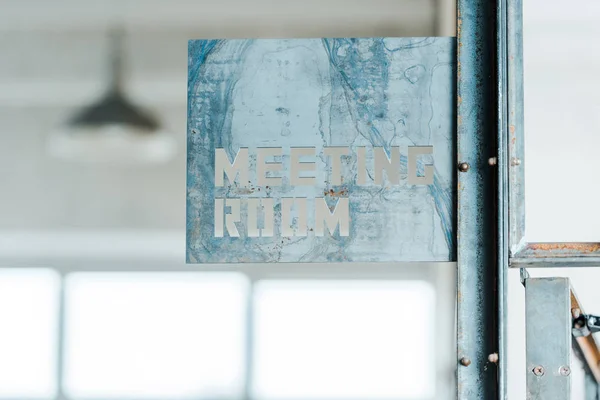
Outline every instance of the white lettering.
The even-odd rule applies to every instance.
[[[224,174],[226,174],[231,185],[235,180],[236,176],[240,176],[238,182],[241,187],[248,187],[248,148],[240,148],[232,164],[230,161],[224,148],[217,148],[215,151],[215,186],[220,187],[224,186]]]
[[[240,237],[239,233],[235,223],[241,221],[240,216],[240,199],[227,199],[217,198],[215,201],[215,225],[214,223],[215,231],[215,237],[224,237],[223,215],[225,218],[225,227],[229,236],[232,237]],[[226,214],[225,210],[225,206],[230,207],[231,212]]]
[[[215,237],[224,237],[224,228],[223,224],[224,220],[224,199],[220,198],[215,198],[214,226],[214,233]]]
[[[290,162],[291,163],[290,170],[291,175],[290,178],[290,184],[294,186],[313,186],[316,184],[316,180],[314,176],[310,177],[301,177],[300,174],[304,171],[316,171],[316,164],[314,161],[306,162],[299,161],[302,156],[315,156],[316,149],[313,147],[291,147]]]
[[[266,176],[267,172],[272,171],[279,171],[283,168],[281,162],[267,162],[267,157],[282,156],[282,148],[259,148],[257,151],[257,165],[256,169],[257,177],[257,184],[260,186],[281,186],[282,182],[282,178],[278,177]]]
[[[366,183],[367,170],[366,169],[366,147],[356,147],[357,159],[357,185],[365,185]]]
[[[349,198],[339,198],[339,199],[332,213],[324,198],[317,198],[315,201],[315,236],[324,236],[324,225],[326,225],[330,233],[333,234],[339,225],[339,235],[343,237],[349,235],[350,218],[349,211]]]
[[[272,198],[247,198],[248,206],[248,222],[247,226],[248,232],[248,237],[273,237],[274,223],[273,200]],[[259,208],[261,210],[263,217],[263,227],[261,230],[258,226],[259,217],[258,212]]]
[[[391,185],[398,185],[400,181],[400,152],[399,147],[395,146],[390,148],[390,155],[389,159],[383,147],[374,147],[374,181],[376,185],[381,185],[383,182],[383,171],[386,171],[388,180]]]
[[[420,155],[433,154],[433,146],[408,146],[408,183],[414,185],[429,185],[433,184],[434,178],[434,166],[430,164],[424,165],[424,175],[419,177],[417,170],[417,157]]]
[[[331,174],[330,181],[332,185],[342,185],[342,170],[341,157],[350,155],[350,149],[347,147],[325,147],[322,152],[327,156],[328,156],[331,163]]]
[[[214,226],[215,230],[215,237],[224,237],[223,217],[225,216],[225,226],[230,237],[239,237],[239,232],[234,222],[240,222],[240,199],[229,199],[215,198],[215,222]],[[225,213],[225,206],[230,207],[231,211],[230,213]]]
[[[282,198],[281,211],[281,235],[284,237],[291,237],[295,236],[302,237],[307,236],[308,231],[307,220],[307,198]],[[294,230],[292,225],[292,208],[294,204],[297,212],[296,223],[296,229]]]
[[[247,198],[248,205],[247,212],[247,231],[248,237],[260,237],[260,231],[258,227],[258,209],[260,206],[260,198]]]

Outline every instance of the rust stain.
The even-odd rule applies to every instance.
[[[528,246],[529,249],[535,252],[566,252],[571,253],[575,252],[580,253],[594,253],[600,251],[600,243],[530,243]]]
[[[345,188],[338,191],[334,191],[333,189],[328,190],[330,191],[325,191],[324,194],[325,196],[338,197],[344,196],[348,195],[348,190]]]

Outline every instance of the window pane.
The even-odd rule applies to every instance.
[[[596,212],[600,191],[597,176],[600,171],[600,158],[597,154],[600,143],[600,79],[598,73],[600,69],[600,48],[597,43],[600,38],[600,2],[596,0],[528,0],[523,2],[524,12],[524,32],[525,148],[525,159],[522,167],[525,173],[526,209],[526,240],[530,242],[563,241],[600,241],[600,213]]]
[[[0,319],[2,328],[0,330],[0,397],[52,398],[56,395],[57,360],[56,356],[57,342],[57,328],[60,282],[59,276],[50,270],[40,269],[0,269]]]
[[[245,310],[248,290],[246,281],[241,275],[230,273],[75,273],[66,279],[66,308],[65,391],[69,397],[88,398],[115,397],[152,398],[207,398],[236,397],[243,387]]]
[[[434,398],[435,393],[435,366],[433,357],[435,322],[433,318],[435,305],[433,288],[425,282],[409,281],[266,281],[258,284],[255,294],[255,351],[253,392],[256,399],[344,399]]]

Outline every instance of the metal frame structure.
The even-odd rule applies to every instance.
[[[509,0],[507,17],[507,32],[506,36],[507,46],[506,58],[508,65],[508,120],[509,194],[509,209],[510,227],[509,236],[510,266],[515,268],[532,267],[575,267],[600,266],[600,243],[578,243],[574,242],[552,243],[536,243],[527,241],[525,221],[525,185],[524,162],[525,158],[524,139],[524,106],[523,53],[523,0]]]
[[[506,267],[521,268],[522,281],[526,291],[527,381],[527,399],[571,399],[571,350],[583,361],[586,374],[586,399],[600,399],[600,351],[594,337],[590,335],[573,339],[573,315],[583,312],[568,278],[544,278],[530,279],[525,267],[567,267],[600,266],[600,243],[529,243],[526,238],[525,214],[524,133],[523,23],[523,0],[497,0],[497,60],[498,152],[497,158],[498,174],[498,244],[499,294],[506,301]],[[498,309],[500,324],[506,326],[505,316],[506,308],[501,300]],[[507,364],[501,364],[499,386],[506,386],[504,374]]]
[[[458,399],[507,399],[506,329],[507,321],[507,272],[509,267],[521,268],[524,277],[528,276],[525,267],[555,267],[600,266],[600,243],[527,243],[525,234],[524,176],[523,0],[458,0],[457,30],[458,38],[457,114],[458,208],[458,288],[458,367],[457,384]],[[527,302],[527,399],[570,399],[570,363],[572,346],[584,363],[586,374],[586,399],[599,399],[600,352],[593,336],[572,338],[572,308],[581,309],[567,278],[525,279]],[[489,367],[492,360],[497,362],[498,368]]]

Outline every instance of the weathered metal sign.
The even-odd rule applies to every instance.
[[[455,40],[451,38],[366,38],[359,39],[227,40],[198,40],[189,42],[187,216],[187,260],[192,263],[367,261],[452,261],[454,257],[454,222]]]

